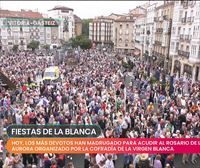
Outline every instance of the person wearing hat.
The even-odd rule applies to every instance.
[[[137,165],[136,163],[136,168],[150,168],[150,162],[148,158],[149,158],[149,155],[147,154],[140,154],[139,157],[139,161]]]

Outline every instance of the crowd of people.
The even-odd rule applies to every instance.
[[[51,60],[44,57],[38,58],[34,53],[26,52],[15,53],[1,56],[0,70],[5,74],[16,84],[17,88],[13,92],[0,87],[0,110],[1,124],[4,129],[11,124],[35,124],[39,125],[52,124],[95,124],[99,125],[102,131],[102,137],[107,138],[181,138],[200,137],[200,81],[192,82],[185,77],[181,77],[174,76],[173,80],[167,78],[166,73],[160,68],[147,62],[139,61],[133,61],[133,68],[129,70],[123,68],[122,60],[117,59],[117,55],[110,53],[106,53],[91,49],[92,50],[81,51],[78,60],[77,65],[73,66],[66,65],[65,63],[59,64],[60,76],[60,81],[50,85],[36,80],[43,75],[45,69],[53,64]],[[57,154],[44,154],[38,155],[32,154],[12,155],[7,153],[5,159],[0,159],[3,168],[21,168],[25,167],[52,168],[74,168],[73,162],[70,156]],[[175,167],[174,160],[174,155],[170,154],[155,155],[141,154],[123,154],[124,168],[171,168]],[[114,154],[85,154],[85,168],[117,168],[116,163],[118,159],[118,155]],[[190,157],[188,154],[183,154],[182,160],[183,164],[188,164]],[[191,154],[191,161],[194,165],[200,155],[197,154]],[[43,100],[47,103],[39,103]]]

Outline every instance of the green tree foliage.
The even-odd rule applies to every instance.
[[[38,41],[34,41],[34,40],[30,42],[27,46],[27,48],[33,49],[31,50],[34,51],[34,50],[39,48],[39,46],[40,42]]]
[[[85,37],[89,37],[89,23],[93,20],[91,19],[83,19],[82,22],[82,35],[87,36]]]
[[[74,38],[71,38],[69,42],[70,42],[70,43],[73,48],[77,48],[79,46],[83,49],[87,49],[91,48],[92,44],[91,40],[86,37],[87,36],[81,35]]]
[[[44,49],[49,50],[50,49],[50,45],[46,44],[42,46]]]

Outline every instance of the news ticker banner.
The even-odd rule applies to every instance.
[[[100,127],[97,125],[12,125],[7,128],[7,135],[11,138],[7,141],[6,146],[7,150],[12,153],[38,153],[36,154],[44,153],[65,153],[73,154],[96,153],[147,153],[151,154],[160,153],[200,153],[200,138],[148,138],[100,138],[102,133]]]
[[[117,153],[115,154],[124,153],[147,153],[151,154],[162,153],[172,153],[176,154],[181,153],[200,153],[200,138],[183,138],[185,139],[179,138],[175,139],[173,138],[165,139],[159,138],[145,139],[141,138],[137,139],[127,138],[126,139],[122,138],[114,138],[110,139],[106,138],[41,138],[12,138],[8,140],[6,146],[7,150],[12,153],[20,153],[24,154],[31,153],[39,154],[44,153],[57,153],[74,154],[97,153]]]
[[[34,137],[41,138],[55,138],[53,137],[62,138],[67,138],[72,137],[70,138],[81,137],[97,137],[101,135],[101,128],[97,125],[69,125],[65,124],[67,125],[11,125],[7,127],[7,135],[11,138],[25,138],[29,137],[34,138]]]
[[[9,28],[14,27],[58,27],[61,23],[62,19],[64,22],[64,19],[56,18],[0,18],[0,27],[4,28],[5,27]]]

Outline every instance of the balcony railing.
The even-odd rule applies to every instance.
[[[160,41],[155,40],[155,45],[161,45],[163,43]]]
[[[168,29],[163,30],[163,33],[166,34],[170,34],[171,32],[171,28],[166,28]]]
[[[188,23],[192,23],[194,21],[194,17],[188,17],[187,20]]]
[[[157,22],[159,21],[159,18],[158,17],[154,17],[154,21]]]
[[[157,28],[156,31],[158,33],[163,33],[163,28]]]
[[[182,34],[180,34],[180,40],[184,40],[184,35]]]
[[[183,56],[181,57],[189,58],[190,52],[179,50],[178,51],[178,55]]]
[[[188,4],[191,8],[192,7],[195,5],[196,1],[189,1]]]
[[[186,23],[186,18],[182,18],[181,21],[182,23]]]
[[[184,39],[189,42],[190,42],[191,38],[191,35],[185,35],[185,38]]]
[[[164,15],[163,18],[163,20],[168,20],[168,16],[166,15]]]

